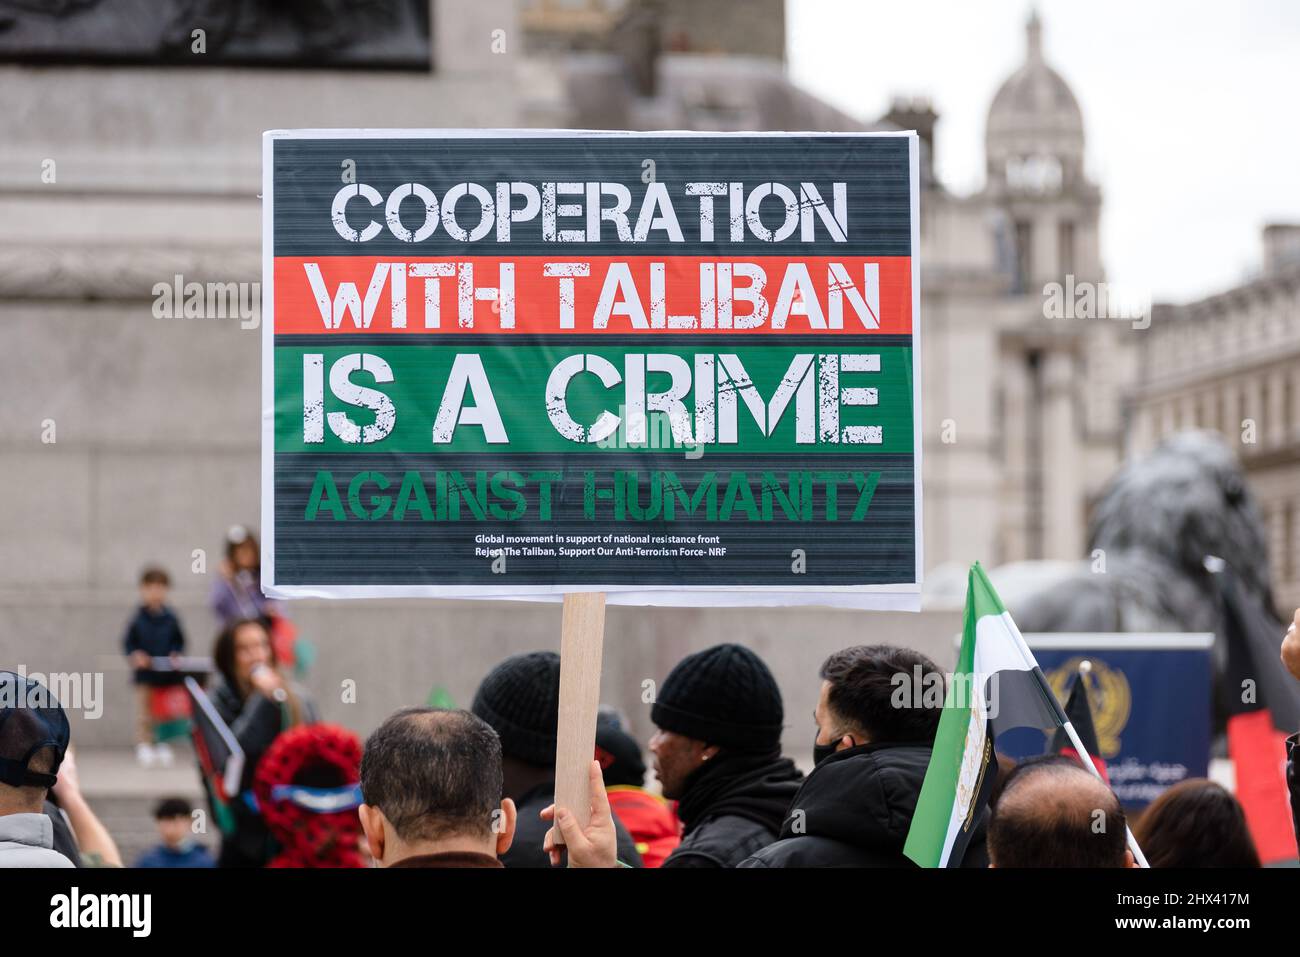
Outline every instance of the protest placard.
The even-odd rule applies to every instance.
[[[917,140],[910,134],[625,134],[540,131],[280,131],[265,134],[263,586],[276,597],[553,597],[572,592],[604,592],[614,604],[834,604],[868,608],[915,608],[919,602],[921,502],[917,344]]]

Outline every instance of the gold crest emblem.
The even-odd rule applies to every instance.
[[[1064,706],[1073,680],[1084,680],[1102,758],[1109,760],[1118,755],[1121,745],[1120,736],[1127,724],[1131,711],[1131,691],[1129,683],[1122,672],[1109,666],[1095,655],[1074,656],[1046,675],[1048,681],[1059,702]],[[1079,666],[1085,659],[1092,665],[1089,671],[1080,673]]]

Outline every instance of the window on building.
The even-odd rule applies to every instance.
[[[1060,265],[1060,273],[1063,277],[1075,274],[1075,223],[1066,221],[1059,224],[1058,231],[1058,245]]]
[[[1028,290],[1032,274],[1032,224],[1028,221],[1021,220],[1015,222],[1016,261],[1016,292],[1024,292]]]
[[[1262,417],[1267,416],[1273,408],[1273,385],[1267,378],[1260,383],[1260,405],[1259,412],[1253,416],[1257,421],[1257,440],[1267,440],[1263,444],[1272,445],[1272,423],[1268,424],[1267,430],[1260,428],[1258,424]]]
[[[1291,380],[1291,373],[1283,373],[1282,382],[1282,433],[1285,441],[1290,442],[1296,426],[1294,413],[1295,401],[1295,384]]]
[[[1294,501],[1289,501],[1282,506],[1284,514],[1284,525],[1281,561],[1282,580],[1289,583],[1296,579],[1296,550],[1297,544],[1295,538],[1296,505]]]

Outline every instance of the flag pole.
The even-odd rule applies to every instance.
[[[1064,730],[1080,758],[1083,766],[1099,780],[1106,783],[1091,757],[1068,718],[1039,668],[1033,655],[1011,615],[1006,615],[1010,631],[1026,660],[1035,663],[1033,673],[1048,701],[1052,703]],[[1149,868],[1149,865],[1131,830],[1126,823],[1126,842],[1140,868]]]
[[[1097,778],[1105,783],[1101,775],[1080,739],[1071,722],[1067,720],[1063,726],[1064,730],[1081,759],[1083,766]],[[1149,869],[1149,865],[1130,828],[1126,826],[1126,839],[1128,847],[1140,867]]]

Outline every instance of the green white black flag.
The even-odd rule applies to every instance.
[[[918,865],[926,867],[959,866],[972,833],[987,802],[996,772],[993,743],[997,733],[1016,727],[1064,727],[1068,722],[1018,629],[978,562],[970,570],[961,646],[956,669],[950,683],[929,766],[903,852]]]

